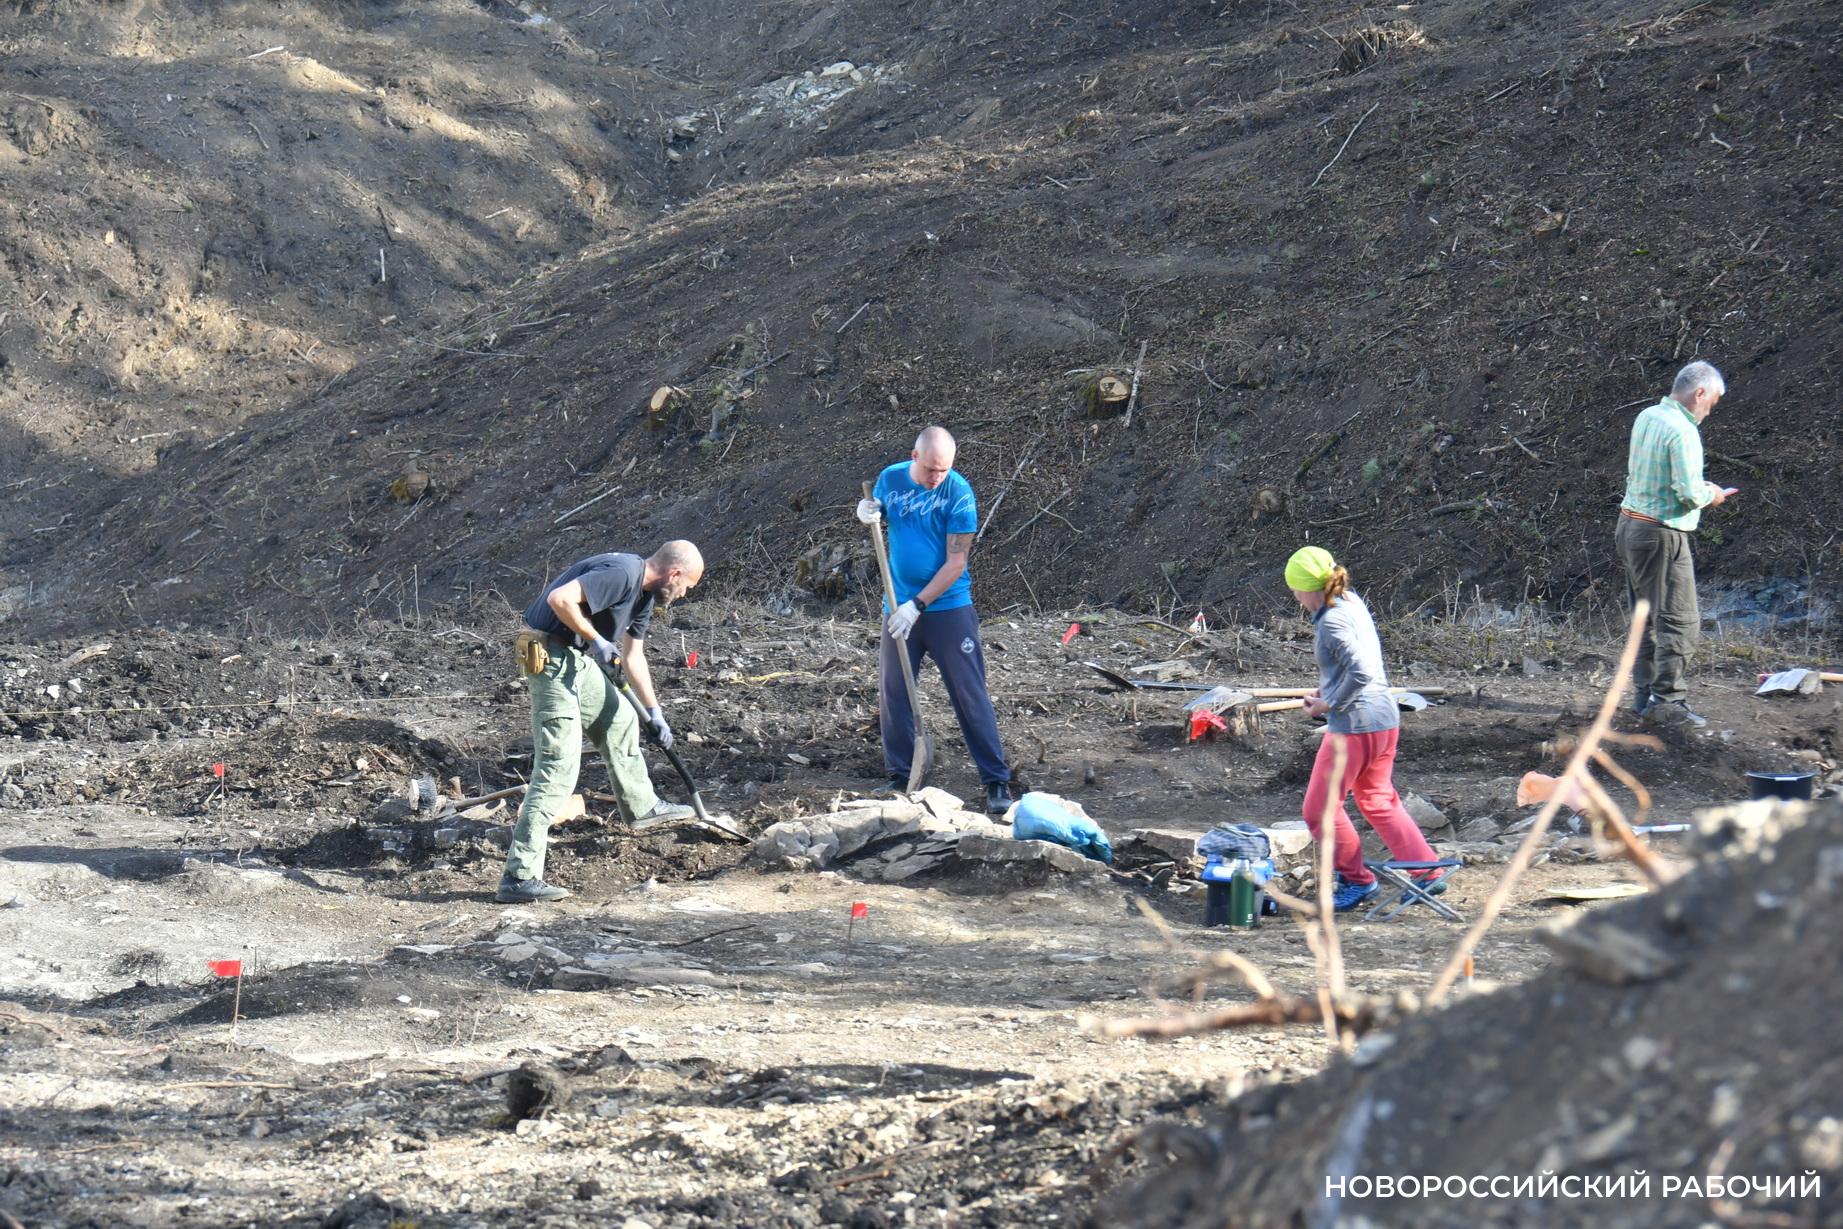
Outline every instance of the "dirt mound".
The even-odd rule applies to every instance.
[[[1720,361],[1734,390],[1707,429],[1712,470],[1749,494],[1708,519],[1702,561],[1710,576],[1832,575],[1838,558],[1800,546],[1809,524],[1833,521],[1829,485],[1797,481],[1785,457],[1828,473],[1837,441],[1821,411],[1836,343],[1833,208],[1837,15],[1803,4],[1661,13],[1643,0],[1603,0],[1578,10],[1450,6],[1377,24],[1331,4],[1142,12],[1100,0],[1029,14],[968,4],[857,5],[781,19],[782,50],[764,57],[722,0],[683,6],[667,64],[703,70],[697,87],[650,94],[652,69],[588,93],[622,114],[578,123],[618,130],[629,112],[649,108],[672,209],[289,406],[256,411],[241,428],[165,438],[156,468],[135,477],[50,469],[63,515],[44,516],[8,561],[19,606],[51,621],[222,616],[221,577],[246,577],[248,604],[294,615],[526,591],[571,556],[684,532],[707,544],[716,582],[790,594],[860,548],[842,505],[929,418],[953,422],[993,523],[978,571],[986,601],[1102,599],[1269,610],[1273,559],[1307,535],[1335,547],[1372,592],[1450,614],[1478,593],[1589,604],[1611,597],[1610,519],[1630,411],[1694,354]],[[439,183],[478,195],[454,226],[500,227],[501,197],[459,164],[377,204],[400,220]],[[1087,418],[1081,390],[1097,370],[1130,375],[1140,341],[1148,353],[1134,417]],[[658,52],[665,36],[619,6],[601,6],[602,55]],[[520,40],[533,34],[458,3],[440,8],[437,38]],[[661,419],[644,407],[659,384],[687,388],[691,403]],[[390,490],[412,463],[427,483],[419,502],[397,504]],[[545,182],[550,217],[582,217],[565,184]],[[486,230],[477,269],[522,262]],[[339,217],[362,234],[375,212],[361,191]],[[1803,581],[1772,599],[1780,615],[1808,612]],[[280,54],[235,69],[251,82],[294,63]],[[352,111],[382,133],[394,93]],[[597,157],[615,166],[637,139],[607,136]],[[346,264],[360,282],[376,256],[369,238]],[[597,229],[585,219],[559,231],[554,250]],[[189,142],[195,117],[152,127]]]
[[[1790,1225],[1825,1206],[1810,1184],[1815,1179],[1830,1200],[1843,1176],[1843,1130],[1836,1115],[1843,1079],[1832,1045],[1843,996],[1837,980],[1786,954],[1816,950],[1843,922],[1843,805],[1744,806],[1705,828],[1733,847],[1655,895],[1593,913],[1550,939],[1558,966],[1521,986],[1465,1001],[1363,1041],[1354,1058],[1291,1090],[1269,1089],[1239,1103],[1194,1142],[1187,1159],[1118,1201],[1103,1223],[1148,1226],[1329,1224],[1356,1215],[1387,1225],[1670,1224],[1740,1216]],[[1428,1175],[1483,1183],[1412,1198],[1370,1198],[1375,1178],[1419,1180]],[[1518,1199],[1488,1185],[1495,1178],[1558,1178],[1567,1186],[1535,1201]],[[1636,1174],[1649,1176],[1648,1187],[1601,1199],[1602,1187]],[[1709,1178],[1756,1180],[1729,1203]]]

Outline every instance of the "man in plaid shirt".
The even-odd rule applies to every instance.
[[[1676,376],[1671,394],[1636,416],[1630,443],[1627,482],[1616,532],[1616,547],[1627,575],[1628,600],[1646,599],[1652,608],[1633,672],[1635,711],[1660,723],[1702,728],[1707,722],[1686,704],[1685,666],[1696,645],[1700,623],[1691,540],[1704,508],[1720,505],[1737,492],[1705,481],[1699,426],[1726,392],[1723,377],[1712,364],[1698,360],[1683,367]]]

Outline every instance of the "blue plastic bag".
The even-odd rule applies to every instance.
[[[1031,791],[1018,800],[1013,813],[1013,835],[1015,839],[1049,841],[1075,850],[1087,857],[1111,865],[1113,853],[1109,839],[1091,820],[1066,808],[1051,796]]]

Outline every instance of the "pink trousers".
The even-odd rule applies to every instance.
[[[1346,881],[1366,885],[1376,878],[1364,864],[1360,839],[1344,808],[1344,800],[1353,793],[1359,811],[1386,844],[1395,860],[1413,861],[1433,860],[1437,857],[1413,819],[1407,812],[1391,780],[1400,729],[1356,734],[1326,733],[1319,749],[1302,808],[1303,818],[1316,839],[1323,839],[1320,829],[1329,797],[1336,796],[1334,862],[1337,871]],[[1347,752],[1342,781],[1333,781],[1335,740],[1341,740]]]

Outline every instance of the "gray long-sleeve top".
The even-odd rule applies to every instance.
[[[1327,717],[1330,732],[1352,734],[1398,729],[1401,712],[1390,692],[1377,631],[1368,607],[1355,592],[1347,592],[1314,614],[1315,654],[1320,673],[1319,694],[1331,707]]]

